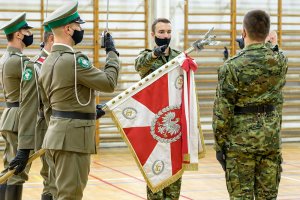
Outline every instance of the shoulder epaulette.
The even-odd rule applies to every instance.
[[[10,52],[10,56],[15,55],[20,57],[24,57],[25,55],[21,53],[15,52]]]
[[[145,52],[145,51],[149,52],[153,51],[150,49],[146,49],[140,52]]]
[[[239,53],[234,56],[229,58],[227,61],[230,61],[235,59],[241,56],[241,55],[245,54],[245,51],[240,51]]]

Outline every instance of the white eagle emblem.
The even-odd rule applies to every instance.
[[[173,106],[168,106],[164,108],[157,113],[152,121],[150,128],[150,132],[153,138],[158,141],[164,143],[171,143],[176,141],[181,138],[182,135],[181,130],[181,126],[180,117],[181,113],[180,109],[180,105],[177,105]]]
[[[163,124],[157,124],[159,125],[158,130],[158,132],[162,134],[166,137],[167,137],[167,134],[173,135],[177,134],[180,130],[180,125],[178,124],[179,120],[179,118],[175,118],[175,113],[173,112],[169,112],[164,116],[162,120]]]

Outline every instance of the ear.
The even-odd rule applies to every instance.
[[[247,35],[247,32],[245,28],[243,28],[242,32],[242,36],[244,39]]]
[[[22,35],[20,31],[18,31],[13,34],[15,34],[15,38],[21,39],[22,41],[22,38],[23,40]]]
[[[51,34],[48,39],[48,42],[53,43],[54,41],[54,36],[55,35]]]
[[[151,32],[151,36],[154,37],[155,35],[155,33],[153,32]]]
[[[64,26],[64,31],[67,35],[68,34],[71,32],[71,28],[69,23],[68,25]]]

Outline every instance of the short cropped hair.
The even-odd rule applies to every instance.
[[[156,24],[160,22],[165,23],[170,23],[171,24],[170,20],[169,20],[165,18],[157,18],[152,24],[152,28],[151,26],[152,32],[155,32],[155,28]]]
[[[265,11],[261,10],[254,10],[250,11],[244,16],[243,25],[249,35],[250,39],[257,40],[266,40],[264,39],[268,36],[270,28],[270,17]]]
[[[6,37],[8,42],[11,42],[12,41],[14,37],[14,33],[9,33],[11,34],[7,34]]]
[[[48,42],[48,38],[52,35],[54,34],[51,32],[46,32],[45,30],[43,37],[43,42],[46,43]]]

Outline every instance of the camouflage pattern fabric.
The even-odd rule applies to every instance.
[[[268,45],[262,44],[252,44],[243,49],[238,55],[228,60],[219,69],[218,83],[217,87],[213,113],[213,127],[216,151],[223,151],[226,155],[226,173],[228,190],[232,199],[253,199],[253,193],[259,196],[262,193],[268,194],[268,198],[261,199],[273,199],[276,198],[279,181],[278,176],[276,181],[269,181],[276,174],[280,177],[279,171],[281,160],[281,135],[280,135],[282,116],[282,108],[283,100],[282,89],[286,82],[287,64],[287,59],[278,48],[272,48]],[[276,110],[265,113],[250,113],[234,115],[234,110],[235,106],[241,107],[256,106],[261,105],[273,105]],[[264,168],[268,168],[268,172],[263,172]],[[249,198],[243,197],[243,195],[250,195]],[[263,173],[268,173],[265,178]],[[267,185],[265,188],[260,185]],[[239,183],[235,182],[239,179]]]
[[[261,155],[249,154],[237,152],[226,152],[226,181],[227,189],[230,195],[230,200],[250,200],[254,199],[254,195],[256,200],[276,200],[282,170],[281,165],[282,160],[280,151],[275,151],[265,155]],[[261,166],[256,170],[256,166]]]
[[[147,199],[150,200],[175,200],[179,199],[181,186],[182,178],[180,178],[175,182],[162,190],[156,193],[153,193],[147,186]]]
[[[135,68],[136,70],[140,75],[142,79],[157,69],[165,64],[169,61],[178,56],[181,52],[177,50],[173,49],[170,48],[170,52],[168,57],[163,56],[155,58],[152,57],[152,50],[148,49],[144,49],[146,50],[140,52],[139,56],[136,58],[135,63]]]

